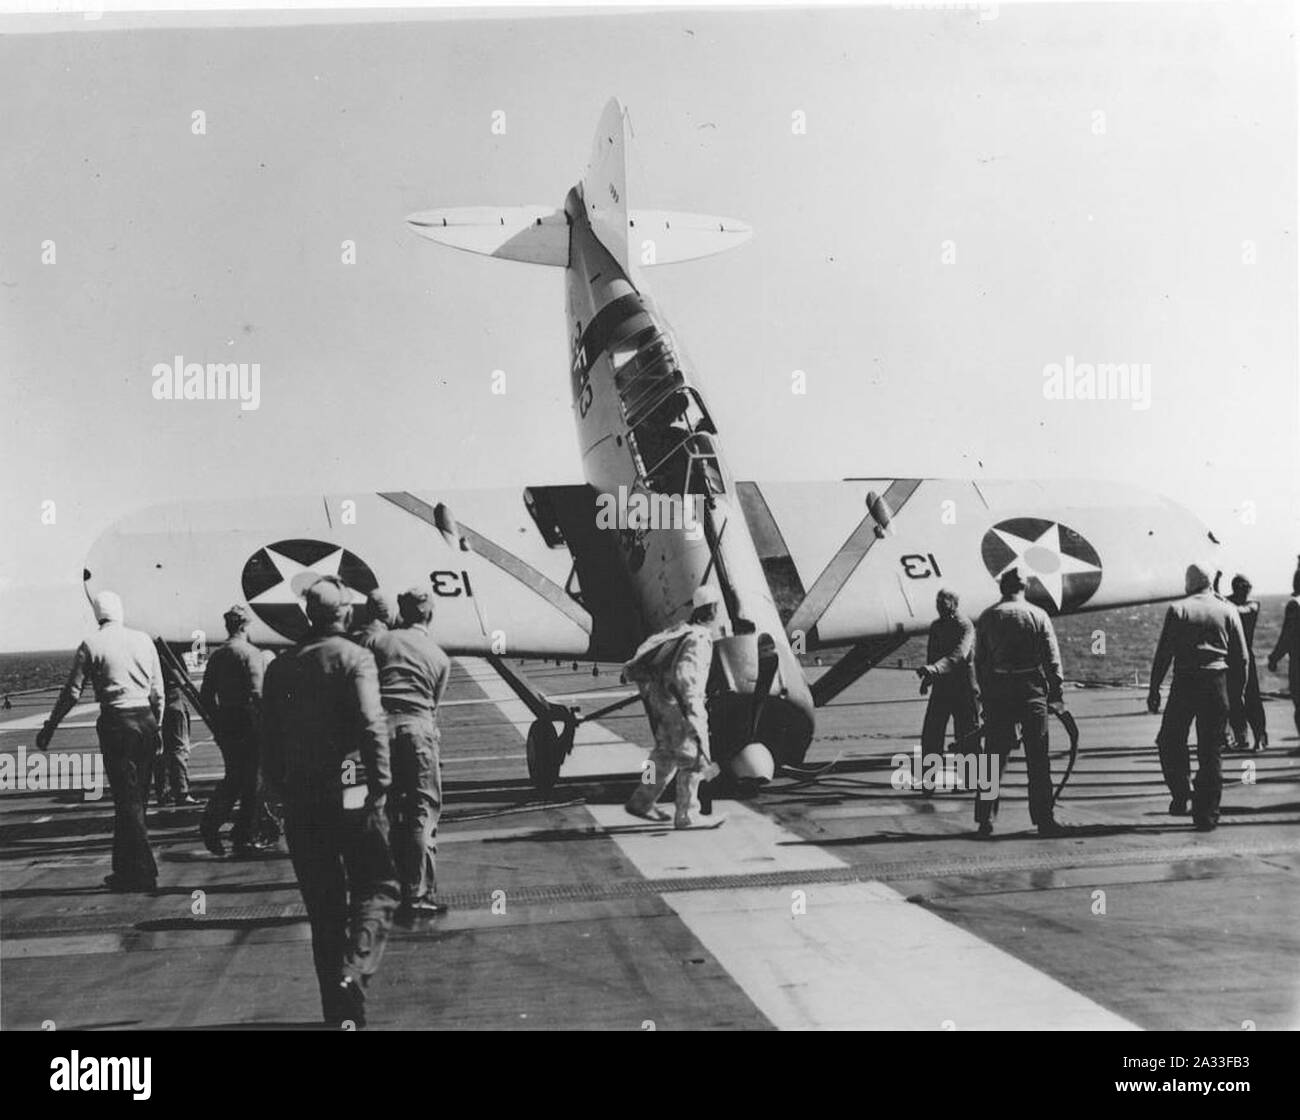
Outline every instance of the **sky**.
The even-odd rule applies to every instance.
[[[91,624],[79,578],[87,548],[118,516],[155,502],[273,493],[460,489],[580,481],[581,468],[570,414],[561,270],[490,260],[428,244],[404,227],[405,214],[438,206],[559,204],[584,168],[602,105],[614,94],[629,108],[635,140],[630,206],[724,214],[752,224],[755,238],[733,253],[649,271],[647,283],[694,361],[736,478],[766,480],[860,477],[1082,477],[1141,483],[1194,510],[1263,593],[1287,590],[1300,546],[1300,379],[1297,375],[1295,20],[1289,6],[1106,3],[944,11],[902,6],[846,10],[623,13],[329,23],[201,27],[179,17],[1,22],[0,75],[0,390],[0,650],[74,645]],[[152,367],[174,359],[260,364],[261,403],[154,400]],[[1043,370],[1066,361],[1149,364],[1151,403],[1046,399]],[[807,394],[791,394],[791,371],[806,371]]]

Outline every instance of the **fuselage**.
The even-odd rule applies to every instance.
[[[715,752],[722,760],[751,741],[764,742],[778,764],[802,760],[813,731],[813,699],[786,635],[736,495],[735,485],[697,379],[660,312],[601,243],[589,224],[579,186],[565,200],[570,229],[566,290],[574,415],[586,482],[621,515],[616,532],[623,566],[646,635],[689,618],[693,591],[706,583],[717,586],[725,606],[727,636],[719,644],[720,688],[714,698]],[[759,639],[769,635],[779,658],[776,679],[756,714],[752,697]]]

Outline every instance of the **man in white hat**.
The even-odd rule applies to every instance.
[[[151,891],[156,887],[157,866],[147,838],[145,810],[155,758],[160,746],[159,726],[165,689],[158,653],[148,633],[123,626],[124,613],[120,597],[112,591],[100,591],[91,602],[100,630],[82,642],[76,653],[72,671],[35,743],[39,750],[46,750],[60,721],[78,702],[88,680],[92,683],[101,712],[96,725],[115,810],[112,873],[104,880],[109,889],[120,892]]]
[[[642,781],[624,807],[630,814],[647,820],[667,821],[669,816],[655,805],[669,781],[677,773],[675,828],[688,828],[695,824],[700,808],[698,793],[701,782],[718,771],[710,760],[706,688],[712,662],[714,638],[721,636],[720,599],[716,589],[706,584],[693,592],[691,619],[652,636],[643,643],[625,669],[626,678],[639,686],[656,739]]]

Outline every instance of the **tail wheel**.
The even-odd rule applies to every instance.
[[[546,719],[537,719],[531,724],[526,741],[526,754],[529,777],[538,792],[549,793],[558,778],[561,765],[571,748],[573,736],[568,727],[563,734],[558,734],[553,723]]]

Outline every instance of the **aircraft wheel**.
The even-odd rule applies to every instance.
[[[548,793],[553,787],[558,777],[561,764],[567,752],[551,721],[537,718],[531,725],[526,739],[526,754],[529,777],[538,792]]]

